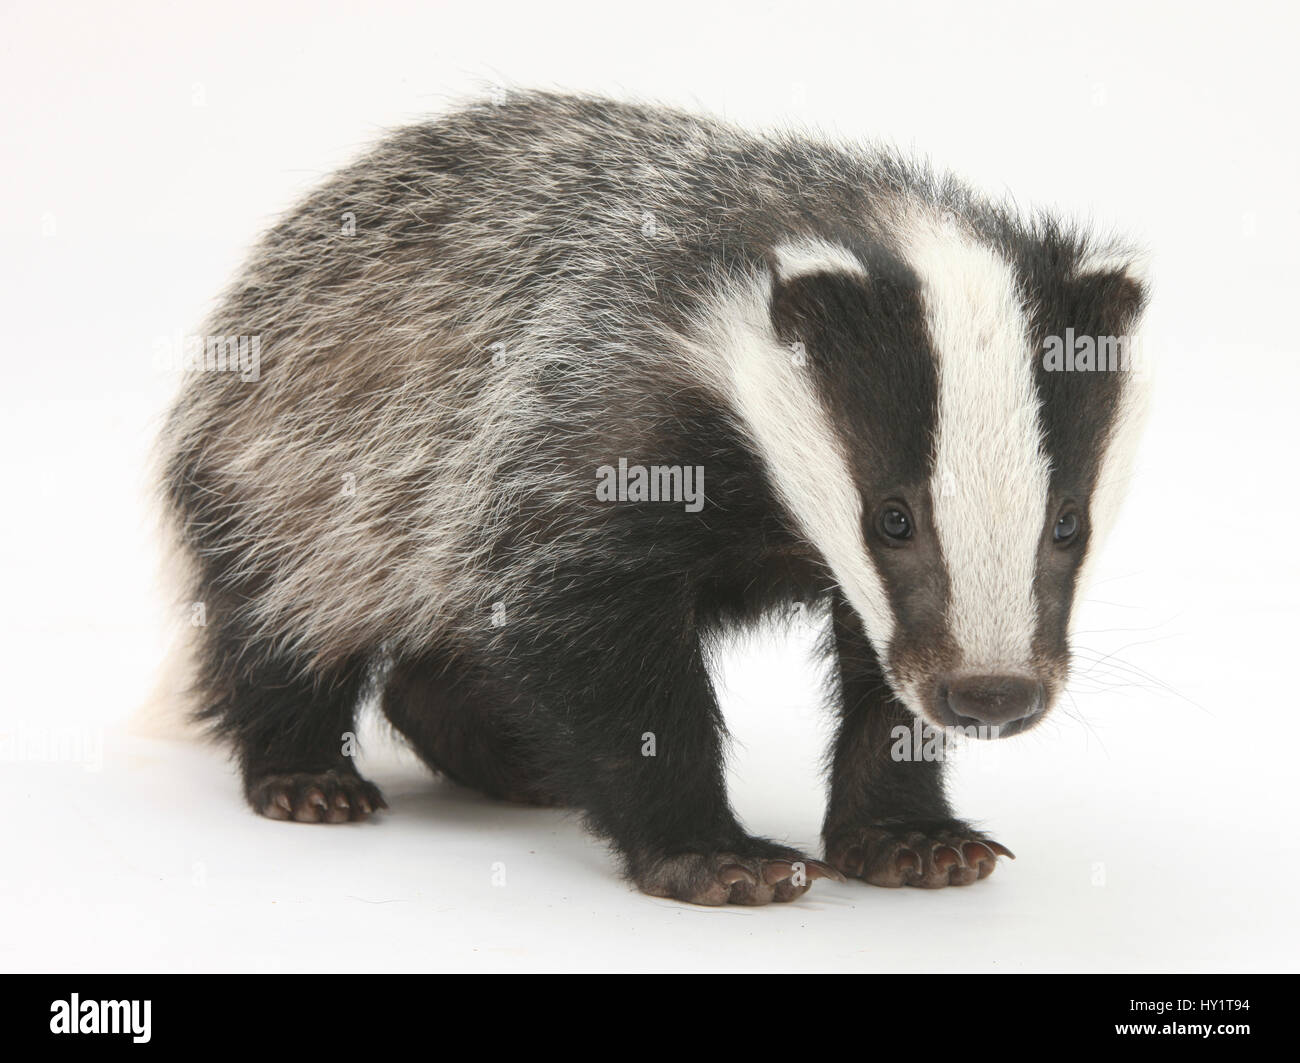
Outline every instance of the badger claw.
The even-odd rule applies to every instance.
[[[840,830],[827,836],[827,860],[849,877],[860,878],[871,884],[891,888],[906,886],[933,888],[968,885],[991,874],[1000,856],[1015,859],[1009,849],[960,821],[910,825],[878,824],[854,830]]]
[[[638,855],[631,859],[631,877],[642,891],[652,895],[711,906],[733,904],[750,906],[789,902],[804,894],[815,880],[824,878],[845,881],[841,873],[829,864],[804,857],[796,851],[754,838],[752,852],[743,846],[722,853],[689,853],[660,856]]]
[[[821,878],[828,878],[844,884],[847,880],[844,875],[830,865],[818,860],[808,860],[804,862],[806,876],[809,881],[815,881]]]
[[[719,881],[729,886],[742,881],[751,887],[758,885],[758,880],[751,872],[736,864],[729,864],[720,870],[718,877]]]
[[[906,847],[899,847],[895,857],[895,866],[898,872],[905,877],[920,872],[921,866],[921,859],[915,851]]]
[[[387,808],[386,803],[377,787],[355,773],[334,770],[323,772],[284,773],[266,775],[250,782],[247,789],[248,800],[257,812],[272,819],[308,823],[341,823],[364,819],[377,809]]]

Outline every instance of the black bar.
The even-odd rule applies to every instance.
[[[824,975],[779,975],[781,986],[739,985],[743,973],[676,976],[666,986],[646,986],[647,977],[542,976],[528,985],[505,986],[500,975],[275,974],[271,975],[75,974],[11,975],[0,993],[0,1045],[40,1049],[71,1044],[95,1052],[113,1042],[132,1051],[235,1048],[337,1049],[354,1045],[387,1052],[400,1045],[449,1043],[467,1038],[487,1051],[515,1036],[587,1052],[603,1037],[661,1042],[660,1049],[707,1043],[711,1023],[733,1043],[737,1018],[752,1016],[770,1051],[789,1037],[794,1051],[810,1050],[808,1027],[838,1015],[841,1035],[848,1021],[863,1036],[892,1032],[889,1043],[946,1051],[965,1043],[1044,1050],[1056,1047],[1206,1043],[1223,1052],[1272,1042],[1294,1028],[1296,976],[1239,974],[1173,975],[837,975],[849,984],[829,986]],[[127,1027],[126,1032],[83,1032],[101,1020]],[[78,1008],[75,1032],[54,1032],[71,1024],[74,995]]]

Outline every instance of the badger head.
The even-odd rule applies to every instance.
[[[1098,252],[1082,237],[1046,224],[1029,231],[1004,223],[1000,229],[935,218],[900,223],[889,239],[858,243],[805,238],[778,245],[771,254],[764,314],[771,345],[761,357],[734,341],[728,374],[734,400],[756,441],[777,492],[852,604],[895,695],[916,715],[934,725],[963,727],[985,738],[1015,734],[1040,721],[1062,691],[1069,665],[1068,634],[1074,598],[1115,514],[1142,416],[1143,377],[1130,341],[1146,295],[1133,256],[1112,248]]]

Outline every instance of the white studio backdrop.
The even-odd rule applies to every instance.
[[[0,970],[708,969],[713,970],[1294,970],[1300,937],[1291,897],[1300,862],[1287,818],[1293,790],[1297,368],[1293,307],[1300,280],[1300,186],[1293,51],[1300,19],[1291,4],[1090,4],[661,3],[641,9],[598,4],[5,4],[0,293],[6,336],[0,443],[6,687],[0,709],[0,784],[8,810],[0,879]],[[386,130],[501,84],[596,91],[697,107],[749,125],[795,124],[920,150],[984,188],[1110,225],[1150,246],[1158,397],[1129,503],[1081,608],[1079,674],[1054,719],[1024,738],[966,749],[954,780],[958,809],[984,822],[1020,856],[976,888],[928,893],[821,884],[793,908],[706,911],[640,897],[615,879],[612,861],[563,814],[501,807],[430,779],[375,732],[369,769],[394,806],[381,823],[336,831],[270,823],[245,810],[229,765],[211,748],[130,737],[123,724],[150,692],[170,622],[155,591],[156,549],[147,502],[146,452],[176,378],[154,366],[158,341],[193,330],[260,230],[307,188]],[[817,764],[828,729],[806,653],[812,633],[799,625],[734,646],[720,678],[734,736],[733,799],[752,830],[815,846],[824,795]],[[77,737],[79,755],[41,757],[41,741],[60,729]],[[507,886],[491,885],[495,863],[507,867]]]

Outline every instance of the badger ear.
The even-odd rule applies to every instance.
[[[1135,327],[1147,305],[1149,297],[1148,260],[1146,253],[1130,248],[1113,246],[1085,250],[1076,261],[1072,277],[1081,302],[1093,310],[1098,318],[1107,323],[1109,330],[1116,333],[1127,333]]]

